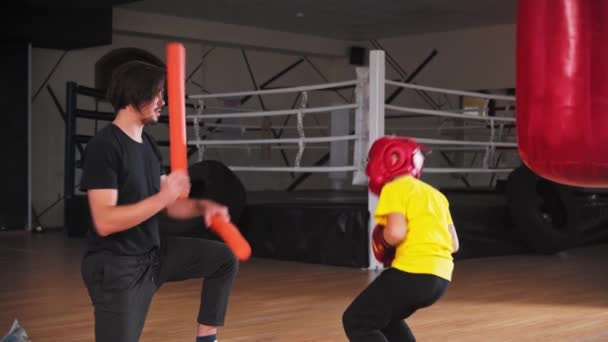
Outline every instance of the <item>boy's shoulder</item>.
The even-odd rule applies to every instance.
[[[392,182],[394,182],[401,185],[402,186],[413,187],[417,187],[419,188],[438,191],[435,187],[424,181],[418,178],[409,175],[397,178]]]
[[[447,202],[447,198],[443,192],[437,187],[421,179],[413,177],[406,177],[405,181],[403,182],[412,188],[416,188],[422,191],[430,193],[433,193],[438,196],[444,198]]]

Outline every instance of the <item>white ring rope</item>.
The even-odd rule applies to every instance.
[[[247,171],[270,172],[301,172],[310,173],[333,172],[344,172],[355,171],[359,169],[355,166],[339,166],[321,167],[323,166],[315,167],[266,167],[244,166],[229,166],[230,169],[234,171]]]
[[[308,108],[308,91],[360,85],[360,80],[349,81],[299,87],[214,94],[191,95],[187,98],[199,101],[194,115],[187,115],[185,119],[194,123],[194,131],[196,139],[187,141],[188,145],[195,145],[199,151],[199,161],[206,148],[246,148],[248,151],[253,148],[260,148],[266,144],[277,144],[271,149],[295,149],[296,147],[288,144],[297,144],[297,150],[293,167],[228,166],[234,171],[275,172],[340,172],[361,171],[361,165],[331,166],[300,166],[307,143],[318,144],[361,139],[362,133],[341,136],[305,137],[304,115],[308,113],[334,113],[345,109],[351,115],[354,109],[360,109],[360,103]],[[416,138],[422,144],[437,145],[436,150],[473,151],[486,151],[482,168],[425,168],[425,173],[502,173],[511,172],[513,168],[491,168],[497,148],[517,149],[517,143],[493,141],[502,136],[505,125],[516,123],[515,118],[502,116],[470,115],[461,110],[447,111],[397,106],[385,104],[385,111],[412,113],[438,117],[490,122],[490,141],[471,141]],[[239,128],[242,136],[247,130],[259,130],[259,126],[205,122],[211,119],[234,119],[243,120],[249,118],[296,115],[297,123],[295,127],[280,126],[280,129],[297,129],[297,137],[293,138],[270,139],[202,140],[200,127],[231,128]],[[222,108],[214,107],[213,110],[223,112],[203,113],[205,99],[290,93],[301,92],[300,108],[268,111],[247,111],[237,108]],[[456,95],[476,97],[488,100],[514,101],[516,97],[446,89],[396,82],[387,80],[384,84],[394,86]],[[417,131],[424,130],[466,130],[489,129],[485,124],[470,126],[450,126],[438,128],[422,127],[385,127],[389,130],[398,129]],[[311,146],[310,149],[327,149],[327,146]],[[385,116],[390,119],[390,113]]]
[[[483,146],[453,146],[438,145],[438,146],[433,148],[433,150],[444,151],[453,151],[472,152],[485,151],[487,147]],[[513,148],[511,147],[502,147],[498,146],[497,148],[503,149],[506,151],[513,150]],[[512,151],[515,152],[519,152],[516,150]]]
[[[233,171],[242,171],[265,172],[301,172],[310,173],[333,172],[341,172],[356,171],[359,169],[355,166],[342,166],[320,167],[266,167],[244,166],[228,166]],[[425,168],[423,172],[428,173],[442,174],[451,173],[508,173],[514,170],[510,168],[491,169],[477,168]]]
[[[206,123],[202,126],[206,127],[210,127],[232,129],[239,130],[242,134],[249,130],[253,130],[257,131],[261,129],[259,125],[235,124],[211,123]],[[298,128],[297,126],[289,125],[284,126],[280,125],[279,126],[275,125],[272,125],[267,128],[276,129],[282,129],[297,130]],[[306,129],[329,129],[329,126],[310,125],[306,125]],[[480,128],[483,126],[479,126]],[[482,127],[485,128],[485,126]]]
[[[399,112],[411,113],[422,114],[432,116],[447,117],[464,119],[486,121],[493,120],[499,122],[508,122],[515,123],[516,119],[515,118],[503,117],[476,116],[469,115],[452,112],[436,110],[407,107],[404,107],[392,105],[385,105],[386,110],[393,110]],[[386,117],[390,119],[390,115],[387,114]]]
[[[256,139],[234,140],[190,140],[186,143],[189,145],[198,145],[196,144],[205,145],[229,145],[252,144],[270,144],[293,143],[298,144],[302,139],[306,142],[313,143],[319,143],[337,141],[343,141],[356,140],[358,136],[356,135],[348,135],[344,136],[320,137],[295,138],[273,139]]]
[[[487,130],[488,127],[484,125],[477,125],[475,126],[455,126],[433,127],[419,127],[397,126],[387,126],[385,129],[388,131],[445,131],[456,130],[460,131],[473,130]]]
[[[495,152],[496,148],[496,146],[492,145],[488,145],[487,147],[486,145],[486,150],[484,155],[483,164],[485,168],[489,168],[490,161],[494,159]],[[490,133],[489,144],[493,143],[496,135],[494,121],[490,120]],[[501,125],[503,124],[505,123],[501,123]]]
[[[450,112],[453,113],[469,113],[470,116],[472,112],[477,113],[481,113],[479,112],[481,111],[476,108],[470,107],[472,108],[450,108]],[[497,113],[515,113],[514,109],[503,109],[502,107],[494,110]],[[486,112],[485,110],[481,112]]]
[[[193,124],[194,128],[194,133],[198,141],[201,139],[199,122],[198,118],[194,118]],[[204,154],[204,146],[200,145],[201,144],[196,144],[197,152],[197,161],[200,162],[203,160]],[[203,109],[204,103],[202,99],[195,105],[195,108],[198,112],[202,107]]]
[[[488,168],[424,168],[423,171],[425,173],[433,173],[437,174],[454,173],[508,173],[514,170],[511,168],[494,168],[496,169]]]
[[[516,148],[518,143],[512,142],[497,142],[475,141],[451,140],[434,139],[424,138],[416,138],[416,142],[417,141],[424,144],[433,145],[455,145],[474,146],[478,146],[489,147],[487,146]]]
[[[273,150],[297,150],[298,146],[291,145],[271,146],[253,145],[249,144],[244,146],[234,145],[209,145],[204,148],[209,149],[244,149],[249,150],[256,149],[269,148]],[[329,151],[329,145],[317,145],[307,146],[306,149],[312,150],[316,150]]]
[[[459,146],[438,146],[433,148],[433,150],[442,151],[462,151],[466,152],[485,151],[487,147],[483,146],[469,146],[465,147]],[[240,146],[236,144],[228,145],[214,144],[205,146],[205,149],[244,149],[248,150],[253,149],[258,149],[262,148],[261,146],[248,144],[243,146]],[[286,145],[281,146],[270,146],[271,149],[276,150],[297,150],[299,146]],[[307,146],[306,149],[315,150],[319,150],[328,151],[330,145],[321,145],[324,143],[319,143],[319,145]],[[504,147],[510,149],[512,147]],[[323,144],[329,144],[328,142]]]
[[[346,81],[331,83],[326,83],[322,84],[305,86],[274,89],[265,90],[249,91],[225,93],[210,94],[192,95],[187,96],[188,99],[201,99],[210,98],[233,97],[237,97],[255,95],[260,95],[277,94],[297,92],[308,91],[320,90],[344,87],[357,85],[358,81],[356,80],[349,80],[351,81]]]
[[[493,94],[489,94],[474,92],[463,91],[441,88],[426,86],[417,85],[415,84],[398,82],[390,80],[385,81],[386,84],[405,88],[421,90],[432,92],[437,92],[447,94],[467,96],[488,99],[511,101],[515,102],[516,97],[512,96]]]
[[[294,164],[296,167],[300,167],[301,159],[303,155],[305,143],[304,142],[305,137],[303,125],[303,120],[304,110],[306,107],[308,100],[308,94],[305,90],[302,94],[301,99],[300,110],[297,115],[297,128],[299,138],[298,143],[298,152],[296,156]]]
[[[254,91],[198,95],[188,96],[189,99],[196,99],[201,105],[197,107],[194,115],[186,115],[186,121],[192,121],[196,127],[203,121],[203,126],[231,128],[239,128],[243,135],[248,128],[242,125],[235,125],[207,122],[203,120],[215,119],[242,119],[262,117],[266,118],[274,116],[297,115],[297,124],[295,128],[298,133],[298,138],[268,139],[214,140],[202,140],[199,134],[196,134],[196,139],[187,141],[187,145],[196,145],[199,149],[219,147],[238,148],[246,147],[248,151],[252,148],[262,148],[262,144],[274,144],[279,145],[269,147],[276,149],[291,149],[297,147],[292,145],[280,146],[280,144],[297,144],[298,150],[293,167],[267,167],[245,166],[228,166],[234,171],[296,172],[341,172],[358,171],[357,167],[353,165],[326,167],[301,167],[301,160],[307,143],[328,143],[336,141],[345,141],[356,140],[359,136],[353,135],[322,137],[306,137],[304,129],[304,116],[308,113],[330,113],[342,110],[347,110],[346,115],[351,114],[358,104],[350,104],[307,108],[308,102],[308,91],[328,89],[353,85],[357,85],[359,80],[299,87]],[[292,109],[264,111],[242,111],[230,113],[228,108],[224,111],[217,113],[203,113],[202,100],[210,98],[235,97],[241,96],[286,93],[296,91],[301,92],[300,108]],[[327,150],[328,146],[311,146],[310,149],[322,149]],[[261,128],[251,125],[249,128],[258,130]],[[282,125],[280,129],[286,129]]]
[[[466,147],[450,146],[438,146],[433,148],[433,150],[440,151],[456,151],[469,152],[484,151],[487,149],[483,146],[470,146]],[[235,144],[231,145],[214,145],[206,145],[204,149],[244,149],[248,150],[255,149],[259,149],[263,147],[256,145],[248,145],[240,146]],[[280,146],[269,146],[273,150],[297,150],[299,146],[285,145]],[[307,146],[306,149],[313,150],[318,150],[329,151],[329,145],[324,145],[321,143],[318,145]],[[506,147],[510,150],[512,148]]]
[[[213,106],[207,105],[206,108],[207,110],[211,110],[229,112],[240,112],[238,113],[245,112],[251,112],[259,110],[257,109],[259,108],[247,107],[242,107],[222,106]],[[164,114],[168,116],[168,112]],[[196,100],[199,101],[203,99],[201,99]]]
[[[297,115],[301,111],[304,113],[329,113],[332,111],[347,109],[353,109],[357,108],[357,104],[345,104],[347,105],[325,106],[321,107],[309,108],[303,110],[299,109],[279,110],[253,112],[239,113],[217,113],[205,114],[199,113],[195,115],[186,115],[186,120],[192,120],[195,116],[201,119],[235,118],[242,118],[261,117],[270,116],[293,115]]]

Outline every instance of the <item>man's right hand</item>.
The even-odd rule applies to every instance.
[[[181,195],[189,193],[191,185],[188,173],[183,170],[176,170],[161,179],[161,187],[160,192],[167,201],[169,205],[170,204],[176,201]]]

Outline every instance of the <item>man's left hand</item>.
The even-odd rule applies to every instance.
[[[230,220],[229,212],[227,207],[216,202],[211,200],[200,200],[199,205],[200,212],[204,219],[207,226],[210,226],[212,219],[215,215],[219,215],[227,221],[231,221]]]

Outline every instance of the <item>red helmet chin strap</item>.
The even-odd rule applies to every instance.
[[[416,150],[418,151],[415,151],[413,156],[412,157],[412,161],[414,168],[411,172],[411,175],[417,178],[420,178],[424,167],[424,160],[425,158],[420,149]]]

